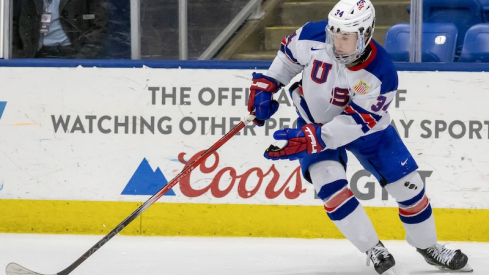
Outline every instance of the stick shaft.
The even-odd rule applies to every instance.
[[[196,167],[206,160],[206,158],[223,145],[243,128],[246,124],[254,119],[254,115],[250,115],[239,123],[234,127],[220,139],[198,157],[193,162],[188,165],[174,178],[170,182],[151,197],[105,236],[68,267],[57,274],[60,275],[66,275],[70,273],[117,234],[162,196],[177,184],[185,177],[189,175]]]

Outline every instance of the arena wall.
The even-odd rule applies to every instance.
[[[246,116],[246,106],[252,72],[265,70],[238,69],[142,68],[56,67],[31,68],[0,67],[1,90],[0,96],[0,232],[12,233],[106,234],[182,170],[186,164],[210,146]],[[283,161],[271,162],[262,157],[263,153],[273,141],[272,134],[276,129],[295,126],[296,114],[285,87],[277,96],[281,106],[277,114],[263,127],[249,125],[216,152],[202,165],[173,188],[121,233],[129,235],[294,237],[303,238],[339,238],[343,237],[325,215],[321,200],[317,198],[312,186],[301,177],[298,162]],[[489,242],[489,168],[489,78],[486,72],[399,71],[400,83],[397,96],[390,106],[392,122],[415,158],[432,204],[440,240]],[[395,201],[382,190],[376,180],[349,154],[348,175],[350,187],[365,207],[382,239],[403,239],[405,233],[399,220]]]

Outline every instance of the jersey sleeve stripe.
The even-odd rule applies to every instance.
[[[374,127],[381,118],[381,116],[370,113],[366,111],[357,105],[353,103],[352,103],[344,109],[344,114],[349,115],[354,119],[356,123],[361,125],[362,126],[362,130],[365,134],[367,132]]]
[[[293,35],[286,37],[281,41],[281,46],[280,51],[283,52],[288,59],[295,64],[299,64],[297,60],[294,56],[292,52],[289,48],[289,45],[292,40],[292,39],[296,34],[294,33]]]
[[[314,122],[315,121],[304,98],[303,99],[302,81],[293,84],[289,89],[290,96],[294,101],[296,106],[296,110],[299,116],[300,116],[304,119],[310,122]],[[299,89],[299,94],[294,94],[295,89]],[[297,105],[299,101],[299,105],[297,107]],[[303,117],[306,116],[308,117]]]
[[[363,120],[367,125],[370,129],[372,128],[376,125],[377,121],[375,121],[375,119],[371,116],[373,115],[367,114],[361,114],[360,112],[360,116],[361,116]]]

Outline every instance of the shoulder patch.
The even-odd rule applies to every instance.
[[[370,88],[370,86],[365,82],[361,79],[353,88],[354,92],[356,93],[365,95]]]

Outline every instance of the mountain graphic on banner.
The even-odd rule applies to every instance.
[[[160,189],[167,185],[168,181],[158,167],[154,172],[145,157],[124,189],[121,194],[124,195],[153,195],[157,193]],[[171,189],[163,195],[169,196],[175,196],[175,192]]]
[[[2,117],[4,110],[6,106],[7,102],[0,102],[0,118]]]

